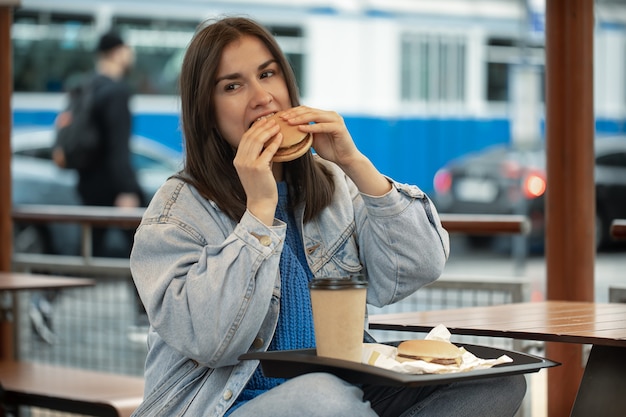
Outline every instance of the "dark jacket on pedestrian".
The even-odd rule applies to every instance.
[[[94,82],[95,94],[95,117],[101,136],[101,156],[92,166],[87,169],[79,171],[79,180],[78,189],[84,205],[113,206],[116,196],[121,193],[137,193],[142,200],[142,205],[146,205],[136,175],[131,163],[130,150],[130,140],[132,123],[129,102],[131,94],[130,89],[126,83],[121,81],[116,81],[104,75],[96,75]]]

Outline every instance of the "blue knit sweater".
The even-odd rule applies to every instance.
[[[288,188],[286,183],[280,181],[278,185],[279,199],[275,217],[287,223],[287,228],[285,241],[279,264],[281,279],[281,292],[280,311],[276,330],[268,350],[285,350],[311,348],[315,347],[315,340],[308,282],[313,279],[313,275],[308,266],[302,242],[293,212],[288,205]],[[271,378],[265,377],[262,373],[258,367],[241,394],[226,415],[247,401],[282,383],[285,379]]]

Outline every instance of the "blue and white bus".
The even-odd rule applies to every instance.
[[[15,11],[12,31],[14,66],[13,122],[15,127],[30,125],[50,126],[64,102],[63,86],[69,77],[93,69],[92,51],[100,32],[115,27],[135,49],[138,63],[129,78],[136,93],[133,103],[135,133],[155,139],[174,149],[181,149],[177,79],[183,52],[198,24],[208,18],[224,15],[246,15],[256,19],[273,31],[295,70],[304,104],[339,111],[344,117],[359,147],[374,161],[381,171],[401,181],[415,183],[429,192],[436,170],[451,158],[495,144],[515,141],[517,124],[539,138],[541,133],[544,54],[541,15],[532,4],[517,0],[334,0],[233,0],[227,1],[179,0],[175,2],[160,0],[23,0]],[[611,0],[596,0],[595,84],[598,133],[626,132],[626,6]],[[520,78],[532,82],[520,95],[516,82]]]

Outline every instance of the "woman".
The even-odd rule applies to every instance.
[[[419,189],[385,178],[357,148],[339,114],[299,105],[294,75],[273,37],[257,23],[245,18],[224,18],[200,28],[191,41],[183,63],[180,81],[186,156],[183,172],[163,185],[150,204],[137,231],[131,261],[132,275],[151,322],[146,365],[145,399],[135,416],[372,416],[414,415],[422,408],[433,415],[470,415],[456,412],[464,407],[485,417],[494,409],[492,402],[484,413],[485,396],[501,395],[508,407],[495,407],[497,413],[516,411],[525,390],[523,378],[415,390],[379,387],[356,387],[326,373],[312,373],[286,381],[262,376],[256,361],[237,361],[243,352],[315,347],[308,284],[315,277],[363,274],[368,281],[367,302],[379,307],[402,299],[440,276],[449,252],[448,237],[429,198]],[[286,109],[285,120],[312,134],[316,157],[310,152],[295,161],[282,163],[270,162],[283,139],[276,122],[265,117]],[[471,396],[475,401],[458,400],[457,395]]]

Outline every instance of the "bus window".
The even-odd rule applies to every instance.
[[[537,65],[542,73],[544,70],[544,50],[542,46],[528,45],[523,49],[521,44],[514,39],[508,38],[490,38],[487,44],[487,60],[486,64],[487,68],[486,99],[490,102],[506,102],[509,98],[510,66],[522,63]],[[542,103],[544,100],[544,90],[542,85],[541,92]]]
[[[401,97],[403,101],[430,103],[464,103],[466,95],[465,86],[467,51],[465,36],[452,34],[431,34],[406,32],[401,39]]]
[[[133,86],[137,94],[176,94],[178,90],[177,83],[184,52],[199,22],[195,21],[138,18],[134,17],[115,16],[112,21],[112,26],[120,32],[135,52],[136,60],[135,66],[129,75],[129,81]]]
[[[61,92],[70,77],[92,72],[94,68],[94,49],[100,33],[96,31],[96,18],[88,14],[73,14],[55,11],[18,9],[15,13],[12,34],[14,60],[14,92]],[[136,57],[135,66],[128,75],[128,80],[134,92],[138,94],[173,95],[178,94],[178,79],[184,53],[201,19],[174,19],[158,17],[142,17],[120,14],[115,14],[103,24],[116,30],[134,50]],[[275,36],[293,68],[301,95],[305,94],[304,77],[304,45],[302,29],[296,26],[268,25],[267,27]]]
[[[74,15],[66,13],[56,13],[41,11],[32,11],[16,9],[14,16],[14,22],[12,26],[13,70],[13,78],[14,92],[58,92],[63,91],[64,82],[71,76],[88,72],[93,70],[93,55],[92,51],[95,43],[95,36],[93,18],[87,15]]]
[[[134,49],[136,56],[136,64],[129,76],[131,84],[135,87],[135,91],[140,94],[178,94],[178,79],[183,58],[187,47],[200,21],[170,20],[119,16],[115,16],[112,21],[112,26],[117,29]],[[294,70],[301,94],[303,94],[303,46],[301,29],[296,27],[276,26],[268,26],[269,30],[276,36],[277,41],[281,46]]]

